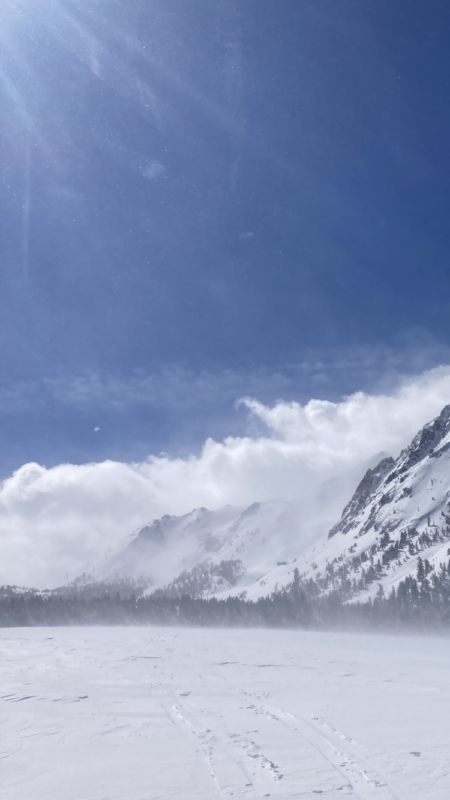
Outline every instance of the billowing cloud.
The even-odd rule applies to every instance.
[[[139,525],[164,514],[181,514],[200,506],[216,508],[226,504],[243,505],[276,497],[283,497],[298,501],[303,511],[305,525],[316,525],[317,504],[313,501],[319,495],[323,498],[323,484],[338,487],[328,494],[327,506],[321,513],[322,534],[347,500],[350,484],[357,480],[363,464],[382,451],[397,455],[424,423],[433,418],[450,399],[450,367],[440,367],[405,381],[392,393],[377,396],[357,393],[337,403],[313,399],[303,406],[298,403],[278,401],[272,408],[252,399],[243,400],[257,424],[253,435],[206,441],[199,455],[187,458],[151,457],[143,463],[129,464],[114,462],[81,465],[63,464],[50,469],[34,464],[26,464],[0,485],[0,583],[41,586],[54,585],[77,574]]]

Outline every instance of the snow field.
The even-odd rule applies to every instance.
[[[103,628],[3,629],[0,633],[0,791],[2,800],[211,800],[234,797],[278,799],[315,796],[383,800],[448,800],[450,791],[450,639],[270,630],[231,630],[113,627]]]

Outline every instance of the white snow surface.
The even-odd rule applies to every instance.
[[[2,629],[0,636],[2,672],[0,728],[0,791],[2,800],[210,800],[235,797],[275,799],[320,796],[334,800],[345,797],[366,800],[447,800],[450,795],[450,640],[279,630],[231,630],[103,627],[99,628]]]

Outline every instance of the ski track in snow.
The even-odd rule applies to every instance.
[[[0,697],[0,793],[3,800],[224,800],[231,798],[286,798],[322,796],[330,800],[346,797],[360,800],[447,800],[450,796],[450,732],[448,726],[450,706],[450,639],[265,630],[223,630],[114,627],[110,628],[55,628],[50,639],[47,629],[3,629],[0,633],[1,692]]]

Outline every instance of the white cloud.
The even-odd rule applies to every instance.
[[[55,584],[73,576],[138,526],[165,513],[180,514],[199,506],[215,508],[228,503],[238,505],[279,497],[298,500],[304,507],[305,526],[314,524],[311,500],[324,482],[335,476],[351,476],[354,482],[359,466],[382,450],[397,454],[424,423],[433,418],[450,399],[450,367],[441,367],[404,381],[393,393],[375,396],[357,393],[337,403],[314,400],[305,405],[280,401],[270,408],[255,400],[247,399],[243,401],[258,421],[266,426],[265,434],[225,439],[222,443],[207,439],[199,456],[184,459],[159,456],[138,464],[111,462],[81,465],[64,464],[50,469],[28,463],[0,485],[0,583],[42,586]],[[322,522],[329,525],[347,498],[342,495],[349,489],[345,482],[340,484],[338,494],[331,497]]]

